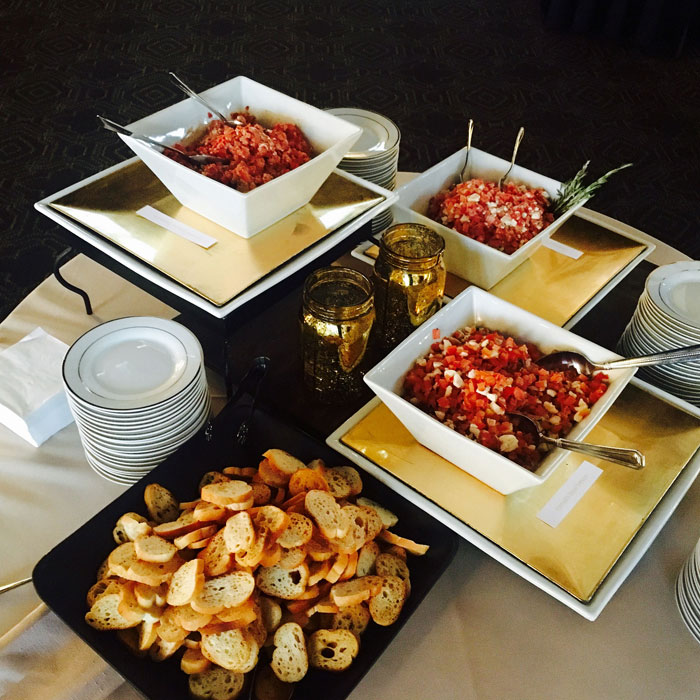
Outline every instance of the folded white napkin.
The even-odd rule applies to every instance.
[[[38,446],[73,420],[67,401],[62,381],[62,361],[68,349],[66,344],[50,335],[41,328],[37,328],[17,343],[0,353],[0,422],[33,445]]]

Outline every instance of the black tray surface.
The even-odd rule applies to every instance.
[[[142,493],[148,483],[157,482],[168,488],[183,502],[197,497],[199,480],[206,471],[232,466],[258,466],[262,452],[272,447],[282,448],[306,462],[320,456],[330,467],[348,463],[342,456],[298,429],[267,412],[257,410],[245,448],[237,446],[233,442],[237,426],[247,412],[247,407],[228,405],[214,421],[209,441],[201,434],[196,436],[139,482],[135,484],[41,559],[33,571],[34,585],[40,597],[69,627],[142,694],[152,700],[173,700],[189,698],[187,676],[179,669],[179,653],[159,665],[147,658],[136,657],[112,632],[100,632],[85,624],[86,593],[95,580],[96,570],[115,545],[112,535],[113,526],[122,514],[131,511],[146,514]],[[397,534],[431,545],[427,555],[409,558],[412,592],[397,622],[389,627],[380,627],[372,623],[363,636],[359,656],[347,671],[335,674],[311,669],[294,693],[295,698],[320,698],[336,700],[347,697],[412,614],[454,557],[459,540],[456,534],[367,473],[363,472],[363,494],[385,505],[399,516],[399,524],[393,529]]]

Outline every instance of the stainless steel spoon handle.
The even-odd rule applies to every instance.
[[[550,438],[546,436],[542,436],[543,440],[548,443],[561,448],[620,464],[627,467],[638,470],[645,466],[645,457],[641,452],[635,449],[622,448],[590,444],[561,438]]]
[[[203,98],[197,93],[190,88],[173,72],[168,72],[175,85],[181,89],[186,95],[194,99],[225,123],[230,121],[219,111],[212,106]]]
[[[514,165],[519,147],[524,135],[524,127],[520,127],[516,139],[509,168],[503,176],[499,179],[498,186],[500,190],[503,184],[507,178],[511,171]]]
[[[100,115],[97,116],[104,128],[130,137],[161,149],[169,150],[184,156],[188,155],[178,149],[159,142],[145,135],[136,134],[123,126],[118,124],[115,122]]]
[[[623,368],[663,364],[681,361],[685,359],[700,358],[700,344],[688,347],[637,357],[622,359],[596,365],[597,369],[606,370],[619,369]]]
[[[463,167],[460,173],[459,181],[464,183],[465,179],[468,165],[472,139],[474,124],[473,120],[469,118],[465,159]]]
[[[31,577],[23,579],[7,584],[0,586],[0,594],[6,592],[23,585],[32,581]]]

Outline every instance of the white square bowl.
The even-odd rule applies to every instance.
[[[251,112],[263,126],[270,127],[279,122],[291,122],[299,127],[311,144],[316,154],[309,162],[246,193],[241,192],[179,164],[148,145],[127,136],[119,136],[146,164],[181,204],[242,237],[249,238],[308,203],[361,133],[360,128],[326,112],[242,76],[239,76],[200,93],[215,107],[225,114],[250,108]],[[197,131],[211,119],[206,109],[194,100],[190,98],[130,124],[129,128],[135,133],[146,135],[168,145],[180,142]]]
[[[574,350],[584,354],[594,361],[607,361],[621,358],[614,353],[496,297],[472,285],[461,293],[415,331],[364,376],[365,382],[404,425],[418,442],[499,492],[507,494],[542,483],[567,456],[569,451],[558,448],[551,451],[533,472],[451,429],[402,397],[403,379],[416,360],[426,355],[434,342],[433,329],[438,329],[441,338],[467,326],[483,326],[536,345],[545,353],[561,350]],[[609,408],[637,370],[633,368],[609,371],[610,383],[606,392],[593,406],[590,414],[572,429],[566,437],[580,441],[595,425]]]
[[[466,152],[465,147],[430,168],[396,191],[400,199],[392,209],[395,223],[414,222],[426,225],[441,234],[445,240],[445,262],[448,271],[485,289],[489,289],[533,254],[551,234],[569,218],[586,200],[580,202],[553,221],[550,225],[512,254],[505,253],[466,236],[427,217],[428,204],[431,198],[439,192],[451,186],[463,168]],[[470,148],[469,165],[466,179],[477,178],[497,182],[509,168],[509,162],[475,148]],[[544,189],[551,200],[554,200],[562,183],[514,164],[507,180],[511,182]]]

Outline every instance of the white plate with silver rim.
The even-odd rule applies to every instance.
[[[646,287],[649,295],[656,306],[673,318],[683,324],[688,325],[691,329],[700,330],[700,261],[688,261],[675,263],[659,267],[648,276]]]
[[[189,385],[201,370],[202,352],[199,342],[189,330],[176,322],[152,317],[128,317],[104,323],[81,336],[69,349],[64,360],[63,373],[65,384],[76,397],[89,405],[111,409],[130,409],[154,406],[178,394]]]
[[[360,159],[371,158],[385,153],[398,145],[400,138],[400,133],[396,124],[384,116],[367,110],[354,108],[332,108],[325,111],[362,128],[362,133],[353,145],[352,150],[344,155],[342,159]]]

